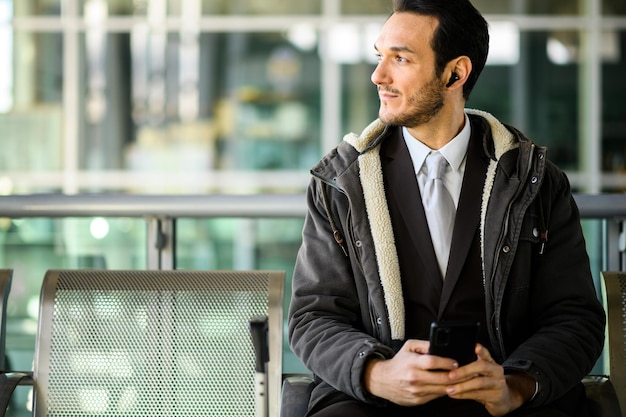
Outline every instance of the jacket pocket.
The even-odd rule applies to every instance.
[[[529,212],[525,217],[523,221],[519,239],[520,243],[528,243],[532,245],[533,248],[532,253],[542,255],[545,250],[545,246],[548,240],[548,231],[543,221],[542,216]]]

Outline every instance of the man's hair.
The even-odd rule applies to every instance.
[[[435,54],[436,64],[436,73],[439,77],[449,61],[460,56],[468,56],[472,63],[472,70],[463,88],[463,95],[467,100],[483,69],[487,58],[489,47],[489,37],[488,24],[478,10],[467,0],[394,0],[394,13],[406,12],[435,17],[439,23],[431,42],[431,46]]]

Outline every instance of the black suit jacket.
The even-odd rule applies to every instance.
[[[392,221],[402,276],[406,313],[406,338],[427,339],[430,323],[435,320],[462,318],[485,321],[485,313],[479,230],[482,196],[488,161],[482,146],[484,131],[480,125],[473,125],[468,150],[465,172],[455,222],[448,267],[445,279],[441,277],[431,239],[414,168],[400,128],[382,144],[380,155],[389,209]],[[488,339],[484,331],[480,341],[488,347]]]

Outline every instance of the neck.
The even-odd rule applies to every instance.
[[[444,146],[457,136],[464,126],[465,120],[464,103],[456,107],[448,106],[444,106],[439,113],[426,123],[418,126],[407,127],[408,132],[413,136],[430,148],[434,150],[438,150]]]

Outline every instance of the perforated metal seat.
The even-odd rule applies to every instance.
[[[56,270],[47,272],[42,287],[39,325],[33,378],[35,382],[34,411],[35,416],[188,416],[255,416],[255,356],[248,327],[250,317],[261,315],[269,316],[270,354],[268,387],[271,412],[279,406],[282,353],[282,297],[284,273],[275,271],[158,271]]]

